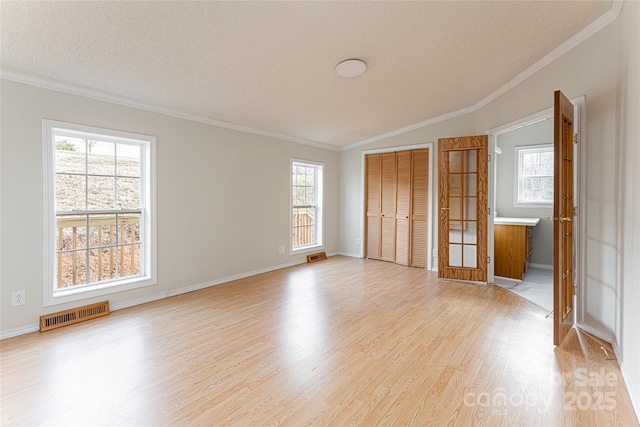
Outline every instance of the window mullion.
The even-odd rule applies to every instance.
[[[120,233],[119,226],[119,215],[117,212],[115,215],[116,219],[115,220],[114,234],[115,232],[115,248],[116,252],[115,257],[115,266],[116,268],[115,277],[118,278],[120,277],[119,269],[120,265],[120,254],[119,237]]]
[[[118,205],[117,202],[118,198],[117,177],[117,163],[118,159],[117,155],[118,149],[118,143],[114,144],[114,170],[113,174],[114,184],[114,199],[112,202],[112,206],[116,209]]]
[[[89,165],[88,150],[88,142],[86,138],[84,139],[85,161],[85,205],[84,207],[85,211],[88,211],[89,194],[88,189],[88,175],[89,177],[88,170]]]
[[[86,215],[85,239],[85,257],[86,259],[85,284],[91,283],[90,276],[90,251],[89,247],[90,247],[89,235],[90,231],[89,226],[90,221],[89,220],[89,215]]]
[[[67,216],[92,215],[104,215],[127,214],[134,214],[136,213],[141,214],[143,209],[107,209],[105,210],[89,210],[81,211],[83,210],[71,211],[56,211],[56,216]]]
[[[89,200],[89,193],[88,189],[89,183],[89,175],[88,171],[89,165],[89,156],[88,141],[85,137],[84,141],[85,157],[85,213],[88,212]],[[90,284],[89,271],[89,249],[88,251],[89,243],[89,217],[88,213],[86,215],[86,226],[85,257],[85,284]]]

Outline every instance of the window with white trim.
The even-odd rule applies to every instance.
[[[155,284],[155,210],[153,172],[155,167],[154,162],[155,138],[147,136],[66,123],[43,120],[45,156],[46,256],[45,305],[49,305]]]
[[[295,161],[291,160],[291,167],[291,245],[292,251],[314,248],[322,246],[322,223],[323,177],[323,164]]]
[[[516,206],[526,206],[533,207],[537,205],[546,207],[553,204],[554,200],[554,153],[553,144],[530,147],[516,147],[517,179],[517,183],[516,198],[515,202]]]

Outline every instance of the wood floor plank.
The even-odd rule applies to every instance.
[[[602,345],[613,356],[611,346],[575,329],[561,348],[552,346],[552,320],[544,318],[546,311],[498,287],[438,280],[435,273],[379,261],[332,257],[326,261],[284,269],[139,306],[113,312],[110,316],[44,333],[28,334],[0,342],[1,384],[0,424],[4,426],[43,425],[192,425],[231,426],[282,425],[288,426],[399,425],[574,426],[591,425],[638,426],[617,362],[603,359]]]

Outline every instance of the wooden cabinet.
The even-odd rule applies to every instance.
[[[428,221],[428,150],[413,150],[400,152],[366,155],[366,258],[389,261],[404,265],[426,268],[428,259],[427,241]]]
[[[521,280],[526,271],[531,250],[531,235],[532,227],[519,225],[496,225],[494,227],[494,245],[495,267],[494,272],[496,276],[511,278]]]

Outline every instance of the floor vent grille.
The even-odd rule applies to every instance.
[[[307,256],[307,263],[314,262],[325,260],[327,259],[325,252],[321,252],[317,253],[311,254]]]
[[[88,320],[108,315],[110,313],[108,301],[98,303],[84,306],[73,309],[63,311],[46,315],[40,316],[40,332],[58,328]]]

